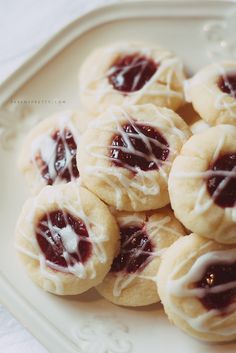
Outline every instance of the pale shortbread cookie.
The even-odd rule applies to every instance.
[[[31,279],[46,291],[60,295],[73,295],[81,293],[100,283],[109,270],[119,246],[119,233],[116,221],[105,204],[90,192],[72,182],[67,184],[52,186],[47,186],[35,197],[28,200],[24,206],[16,226],[16,247]]]
[[[168,176],[173,161],[179,153],[183,144],[189,137],[191,133],[185,122],[175,113],[169,109],[156,107],[152,104],[144,105],[120,107],[116,106],[111,107],[96,119],[92,123],[82,137],[77,156],[77,164],[84,184],[99,197],[108,204],[115,207],[119,210],[134,211],[140,211],[161,208],[169,203],[169,197],[167,187]]]
[[[139,104],[152,103],[158,106],[163,106],[175,110],[184,103],[183,84],[185,78],[183,70],[183,65],[181,60],[168,50],[152,45],[148,45],[141,43],[135,43],[125,42],[115,44],[101,48],[91,53],[82,66],[79,75],[79,88],[81,101],[85,108],[94,113],[99,113],[112,104],[118,105],[129,104]]]
[[[98,292],[108,300],[115,304],[127,306],[142,306],[152,304],[159,301],[159,296],[157,292],[157,275],[161,260],[161,256],[168,247],[181,236],[186,235],[182,226],[175,218],[172,211],[166,209],[158,211],[154,211],[146,213],[135,213],[121,212],[116,215],[116,219],[120,228],[121,246],[119,255],[115,258],[110,271],[103,281],[97,288]]]
[[[229,125],[220,125],[210,128],[201,133],[192,136],[184,145],[179,156],[175,160],[172,167],[169,178],[169,193],[172,207],[176,216],[187,228],[196,233],[205,237],[210,238],[222,243],[236,243],[236,140],[236,127]]]
[[[64,183],[76,180],[79,176],[79,172],[76,165],[76,157],[77,145],[79,142],[82,120],[81,114],[69,111],[65,111],[56,114],[42,121],[31,130],[24,141],[19,160],[19,168],[25,177],[32,193],[37,194],[44,186]]]
[[[195,109],[204,120],[211,125],[224,124],[231,124],[236,125],[236,62],[234,61],[229,62],[215,63],[204,68],[195,74],[195,76],[186,82],[186,100],[191,101]]]
[[[204,239],[194,233],[189,236],[182,237],[169,247],[163,255],[158,275],[158,291],[166,313],[171,322],[189,334],[199,339],[213,342],[222,341],[230,341],[236,339],[236,308],[235,304],[236,296],[236,247],[227,245],[220,244],[214,241]]]

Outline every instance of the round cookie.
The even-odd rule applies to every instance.
[[[79,85],[80,99],[85,108],[94,113],[100,113],[112,104],[116,105],[131,104],[139,104],[152,103],[158,106],[163,106],[175,110],[184,103],[183,83],[185,78],[181,60],[168,50],[152,45],[148,45],[141,43],[137,43],[123,42],[100,48],[90,54],[82,66],[79,75]]]
[[[154,209],[163,207],[169,203],[169,197],[167,187],[168,176],[172,162],[178,154],[183,144],[190,135],[190,130],[184,121],[174,112],[165,108],[159,108],[147,103],[147,105],[142,105],[121,107],[117,106],[112,106],[91,123],[89,127],[82,137],[77,156],[77,163],[84,184],[100,198],[108,204],[119,210],[134,211],[140,211]]]
[[[231,124],[236,126],[236,61],[215,63],[208,66],[199,71],[195,76],[186,82],[186,99],[192,102],[194,108],[205,121],[211,125],[224,124]]]
[[[147,213],[131,213],[123,212],[117,213],[116,218],[120,229],[121,245],[120,252],[114,260],[110,271],[103,281],[97,288],[99,293],[108,300],[115,304],[127,306],[140,306],[152,304],[159,301],[156,284],[158,270],[160,265],[161,256],[168,247],[181,236],[186,235],[182,226],[175,218],[172,211],[164,209]]]
[[[191,235],[178,239],[163,255],[158,275],[158,291],[166,313],[170,321],[187,333],[199,339],[214,342],[236,340],[236,246],[223,245],[211,240],[207,241],[203,238],[195,234]]]
[[[71,183],[54,186],[47,186],[35,197],[28,200],[24,206],[16,226],[16,246],[25,267],[32,280],[46,291],[60,295],[72,295],[79,294],[100,283],[109,270],[119,246],[119,233],[116,221],[105,204],[87,190],[75,183]]]
[[[177,218],[183,223],[185,227],[198,234],[208,238],[211,238],[221,243],[236,243],[236,127],[229,125],[219,125],[210,128],[201,133],[192,136],[184,145],[179,156],[175,159],[170,173],[168,185],[171,204]]]
[[[49,185],[64,183],[71,181],[77,180],[79,176],[79,172],[76,163],[76,156],[77,146],[80,135],[80,115],[81,114],[69,111],[58,113],[42,121],[30,131],[24,142],[18,163],[20,171],[24,174],[28,184],[33,194],[38,193],[44,186]]]

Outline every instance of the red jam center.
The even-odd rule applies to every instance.
[[[195,284],[195,287],[202,288],[206,289],[206,294],[203,298],[200,298],[200,300],[203,305],[207,310],[216,309],[221,311],[227,308],[231,304],[236,301],[236,284],[234,288],[223,291],[220,291],[216,293],[207,293],[210,289],[216,286],[227,284],[231,282],[236,281],[236,263],[231,264],[216,264],[212,265],[207,268],[205,273],[201,280]]]
[[[51,137],[55,142],[55,151],[51,151],[52,153],[52,159],[53,163],[54,175],[51,175],[49,167],[40,155],[36,157],[36,161],[39,167],[42,176],[46,181],[48,185],[53,185],[57,177],[69,183],[73,178],[79,177],[79,172],[77,168],[76,161],[76,157],[77,145],[71,132],[69,129],[65,129],[62,131],[56,131]]]
[[[115,135],[112,141],[111,146],[110,156],[113,160],[113,164],[117,166],[129,168],[129,167],[138,168],[144,171],[156,170],[160,168],[161,162],[166,160],[169,153],[168,144],[164,137],[154,128],[152,127],[136,123],[122,125],[123,133]]]
[[[222,92],[226,93],[230,95],[235,98],[236,98],[236,72],[234,73],[233,73],[221,76],[220,77],[218,81],[218,86]]]
[[[77,262],[85,263],[91,255],[92,247],[86,227],[83,222],[79,219],[66,212],[62,212],[61,210],[57,210],[43,216],[37,224],[36,232],[36,236],[40,249],[44,254],[46,259],[52,263],[59,266],[64,267],[72,266]],[[66,241],[65,237],[67,237],[69,246]],[[71,250],[71,245],[74,250]],[[73,233],[73,238],[71,235]],[[76,241],[76,243],[71,243]],[[77,240],[75,237],[76,234]]]
[[[120,229],[121,245],[120,253],[114,260],[111,268],[111,272],[115,272],[124,271],[128,273],[133,273],[144,268],[151,259],[153,251],[153,246],[147,234],[143,228],[132,226],[134,227],[125,227]]]
[[[119,57],[113,64],[109,70],[108,75],[108,79],[115,89],[122,92],[133,92],[141,89],[150,79],[154,74],[158,68],[158,65],[151,59],[137,53],[132,55],[127,55]]]
[[[229,171],[227,172],[233,171],[234,175],[229,176],[223,175],[213,175],[207,179],[207,186],[208,192],[212,197],[214,193],[214,201],[218,206],[223,207],[234,207],[236,200],[236,153],[230,153],[222,156],[217,159],[210,169],[214,172],[223,171]]]

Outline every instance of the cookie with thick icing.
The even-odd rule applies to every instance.
[[[81,101],[85,108],[94,113],[99,113],[112,104],[118,105],[127,104],[139,104],[152,103],[158,106],[168,107],[175,110],[184,103],[183,84],[185,78],[184,74],[182,61],[171,52],[153,45],[148,45],[141,43],[122,42],[101,48],[91,53],[82,66],[79,75],[79,89]]]
[[[24,175],[32,193],[37,194],[44,186],[65,183],[79,179],[79,173],[76,162],[76,153],[81,131],[80,115],[81,114],[69,111],[64,111],[56,114],[42,121],[31,130],[24,141],[19,160],[19,169]]]
[[[211,238],[221,243],[236,243],[236,127],[229,125],[217,125],[219,126],[209,128],[201,133],[192,136],[184,145],[179,156],[175,160],[172,166],[169,178],[169,193],[172,207],[177,218],[183,223],[185,227],[198,234],[208,238]]]
[[[116,221],[105,204],[90,192],[74,183],[71,182],[67,184],[52,186],[47,186],[35,197],[28,200],[24,206],[16,226],[16,247],[27,271],[32,280],[46,291],[60,295],[72,295],[79,294],[100,283],[108,272],[119,247],[119,233]]]
[[[228,61],[226,62],[215,63],[205,67],[194,75],[190,80],[186,81],[186,99],[192,102],[194,108],[205,121],[211,125],[224,124],[231,124],[236,126],[236,61]]]
[[[154,209],[163,207],[169,203],[167,184],[169,173],[173,161],[179,153],[183,144],[189,137],[191,133],[186,123],[175,113],[169,109],[156,107],[151,104],[146,105],[128,106],[124,107],[116,106],[111,107],[92,122],[87,130],[82,136],[77,156],[77,164],[82,177],[83,183],[106,203],[120,210],[133,211],[140,211]]]
[[[185,234],[185,231],[182,226],[175,218],[172,211],[164,209],[159,211],[135,213],[121,212],[115,214],[120,230],[120,237],[121,245],[119,254],[115,257],[110,271],[103,281],[97,288],[99,293],[108,300],[115,304],[127,306],[140,306],[152,304],[159,301],[159,296],[157,290],[157,276],[162,254],[172,243]]]
[[[163,255],[158,275],[158,291],[166,313],[171,322],[187,333],[199,339],[213,342],[222,341],[230,341],[236,339],[236,246],[226,245],[220,244],[214,241],[205,239],[195,234],[178,239]]]

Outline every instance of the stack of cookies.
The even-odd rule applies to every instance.
[[[236,338],[236,62],[227,62],[209,65],[187,81],[181,60],[169,51],[155,46],[136,43],[118,43],[93,52],[82,65],[79,75],[79,93],[83,111],[70,111],[58,113],[44,120],[30,132],[25,141],[19,160],[19,167],[26,178],[33,196],[25,203],[16,227],[16,247],[29,275],[43,290],[60,295],[74,295],[82,293],[93,287],[105,298],[115,304],[127,306],[141,306],[156,303],[161,299],[165,311],[172,322],[193,336],[210,341],[228,341]],[[191,127],[176,111],[190,101],[199,119]]]

